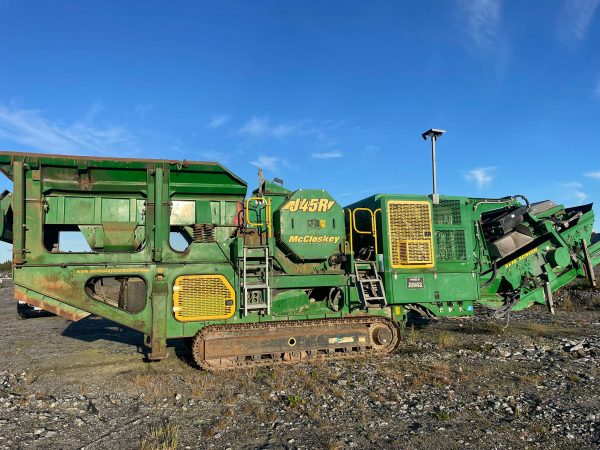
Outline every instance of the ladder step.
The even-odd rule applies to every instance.
[[[265,283],[255,283],[257,284],[251,283],[246,283],[244,286],[245,288],[249,290],[260,289],[265,289],[269,287],[269,285]]]
[[[265,264],[248,264],[244,267],[246,267],[246,269],[263,269],[267,267]]]
[[[244,247],[242,256],[240,259],[240,276],[243,278],[241,283],[244,290],[244,295],[248,297],[248,293],[252,291],[264,290],[264,295],[257,299],[259,303],[251,303],[247,297],[244,300],[244,310],[246,315],[250,311],[262,310],[269,314],[271,313],[271,290],[269,284],[270,260],[271,262],[269,247],[264,245],[259,246]]]
[[[265,309],[268,307],[267,303],[266,303],[262,302],[264,303],[250,303],[247,305],[247,309],[250,310],[261,309]]]
[[[383,281],[377,271],[377,266],[375,261],[355,261],[354,266],[354,271],[356,282],[359,288],[360,297],[365,307],[378,307],[380,308],[387,305],[387,303]],[[376,294],[370,297],[370,293]]]
[[[268,247],[244,247],[244,252],[246,255],[246,257],[264,257],[267,253],[268,255]]]

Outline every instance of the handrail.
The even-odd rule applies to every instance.
[[[353,231],[358,234],[369,235],[373,236],[374,240],[374,245],[375,255],[379,254],[378,253],[378,235],[377,231],[376,214],[379,212],[381,215],[381,208],[379,208],[374,211],[368,208],[364,207],[360,207],[353,210],[349,209],[348,208],[350,220],[349,222],[350,228],[350,249],[353,254],[353,236],[352,238]],[[371,230],[360,230],[356,228],[356,213],[360,211],[366,211],[370,214],[371,222]]]
[[[272,226],[271,222],[272,218],[271,203],[271,198],[267,198],[266,214],[266,218],[267,234],[267,238],[271,238],[272,236]]]
[[[371,222],[372,222],[373,212],[370,208],[360,207],[353,210],[352,209],[353,223],[353,228],[356,233],[361,234],[373,235],[373,230],[371,229],[370,231],[358,230],[356,227],[356,212],[361,211],[366,211],[370,213],[371,218]]]
[[[379,254],[378,253],[378,246],[377,227],[376,216],[379,211],[380,216],[382,214],[382,210],[383,209],[379,208],[374,211],[373,212],[372,220],[373,220],[374,240],[375,241],[374,245],[375,255]]]
[[[350,231],[349,235],[350,253],[352,254],[354,253],[353,248],[353,240],[352,233],[353,225],[352,214],[352,210],[350,209],[348,209],[349,217],[349,227]]]
[[[245,212],[246,224],[252,226],[257,227],[261,227],[266,226],[267,230],[267,236],[268,238],[272,237],[271,216],[271,198],[266,199],[266,203],[264,197],[249,197],[245,204]],[[250,201],[255,201],[258,203],[265,203],[265,219],[263,223],[263,221],[254,223],[250,219],[249,213],[250,209]]]

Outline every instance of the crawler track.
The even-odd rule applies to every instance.
[[[306,360],[347,358],[360,355],[390,353],[396,349],[400,338],[399,329],[393,321],[387,318],[374,316],[361,316],[348,318],[268,322],[249,324],[221,325],[211,325],[200,330],[193,340],[192,351],[195,362],[203,369],[213,371],[278,364],[292,363]]]

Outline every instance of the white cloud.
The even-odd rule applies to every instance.
[[[480,190],[485,187],[490,186],[494,179],[494,175],[495,167],[480,167],[468,171],[465,175],[465,179],[469,181],[474,181],[477,185]]]
[[[143,119],[145,118],[147,114],[154,106],[154,104],[148,103],[144,104],[137,104],[134,109],[135,113],[141,117]]]
[[[562,35],[569,40],[581,41],[585,39],[586,34],[597,8],[600,3],[600,0],[565,0],[563,8],[559,17]]]
[[[285,162],[278,157],[260,155],[257,160],[249,162],[253,165],[257,167],[269,170],[272,172],[276,172],[280,164]]]
[[[86,121],[90,122],[96,119],[99,114],[104,110],[104,105],[100,102],[94,102],[90,107],[85,117]]]
[[[319,153],[314,153],[313,152],[312,157],[318,159],[328,159],[341,158],[343,155],[343,153],[337,150],[334,151],[325,152]]]
[[[594,172],[589,172],[585,174],[585,176],[591,178],[595,179],[599,179],[600,181],[600,171],[592,171]]]
[[[213,150],[205,150],[197,153],[197,157],[205,161],[215,161],[221,163],[227,163],[230,159],[230,154],[224,152]]]
[[[459,5],[466,16],[467,24],[467,32],[476,49],[488,51],[493,51],[496,49],[502,16],[502,0],[460,0]]]
[[[259,117],[253,116],[239,129],[239,133],[249,135],[255,137],[273,137],[280,138],[300,130],[304,122],[291,122],[273,121],[266,117]]]
[[[99,127],[92,124],[92,120],[101,110],[101,106],[92,106],[85,119],[66,124],[45,118],[39,111],[20,109],[0,105],[0,139],[41,151],[50,151],[58,153],[79,153],[83,151],[94,152],[105,152],[113,150],[132,150],[136,145],[136,139],[124,127],[114,126],[105,126]]]
[[[224,125],[229,121],[230,117],[229,115],[224,114],[214,115],[213,117],[208,125],[208,128],[216,129]]]
[[[584,202],[587,198],[587,194],[583,190],[583,185],[578,182],[568,182],[566,183],[562,183],[561,186],[563,188],[564,198],[568,199],[572,199],[576,200],[580,204]]]

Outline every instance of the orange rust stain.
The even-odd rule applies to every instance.
[[[16,301],[22,301],[34,306],[38,307],[44,310],[68,319],[76,322],[90,315],[89,313],[85,312],[80,313],[70,312],[63,309],[46,303],[40,300],[31,297],[20,291],[15,291],[14,296]]]

